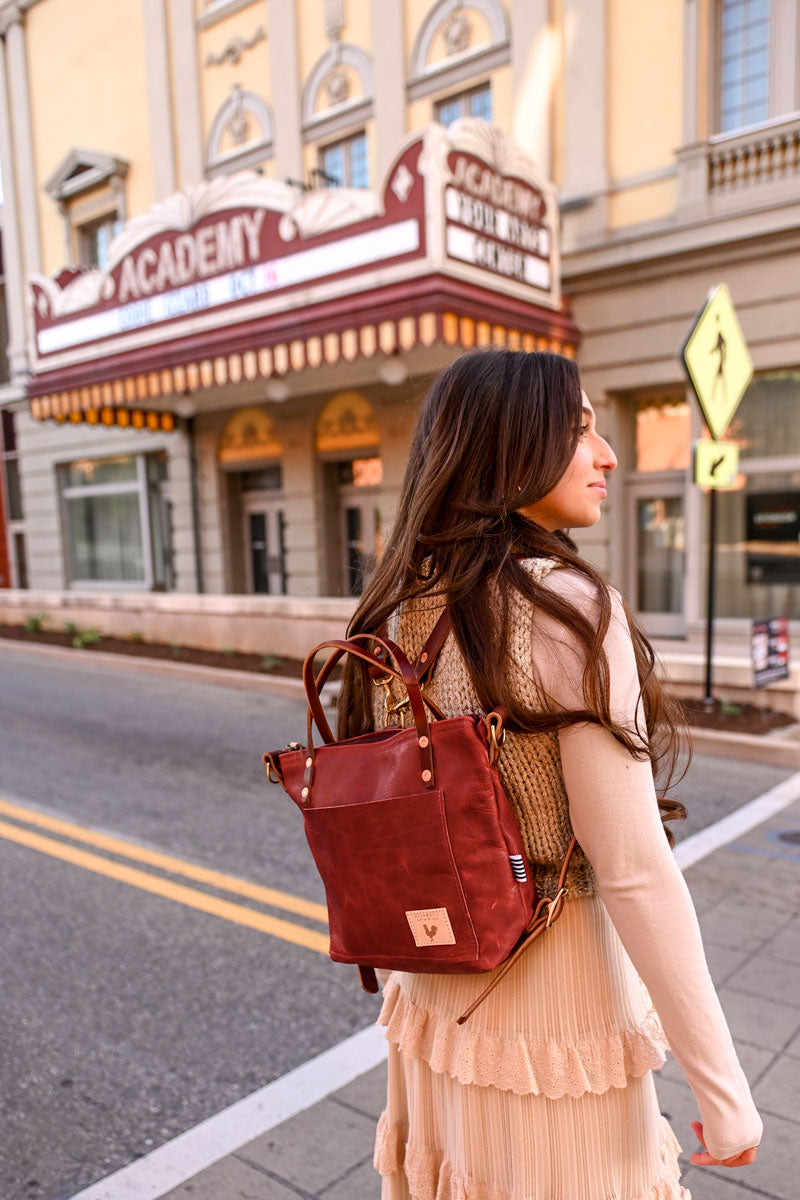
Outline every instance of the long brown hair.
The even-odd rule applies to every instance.
[[[483,710],[500,703],[508,710],[508,728],[521,733],[555,730],[582,720],[605,726],[636,758],[650,757],[655,780],[666,769],[666,782],[658,797],[662,821],[686,818],[684,805],[666,796],[685,738],[689,764],[692,752],[682,708],[658,680],[651,644],[623,599],[634,646],[648,743],[646,747],[611,718],[609,667],[602,645],[612,612],[608,585],[564,531],[550,531],[515,510],[536,503],[556,486],[575,455],[582,418],[581,384],[576,363],[560,355],[491,349],[467,352],[438,374],[419,413],[392,533],[349,625],[348,634],[377,631],[400,603],[427,594],[445,596],[456,639]],[[515,694],[505,668],[504,649],[508,644],[509,598],[513,590],[567,627],[585,647],[584,693],[589,708],[570,712],[530,711]],[[596,628],[576,607],[537,582],[518,560],[531,557],[549,557],[582,573],[595,584],[600,616]],[[371,683],[355,659],[347,659],[339,703],[339,736],[354,736],[372,729]],[[665,825],[670,846],[675,838]]]

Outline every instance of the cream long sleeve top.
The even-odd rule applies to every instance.
[[[637,760],[605,728],[586,722],[559,731],[557,737],[571,825],[594,874],[597,888],[634,967],[650,993],[672,1051],[688,1081],[698,1105],[708,1152],[723,1160],[759,1143],[763,1127],[738,1058],[706,961],[698,922],[691,897],[665,836],[659,812],[650,762]],[[584,651],[570,631],[538,609],[532,617],[533,674],[539,688],[559,706],[571,710],[587,707],[582,690]],[[644,718],[639,698],[639,683],[632,639],[619,592],[611,588],[612,614],[604,645],[610,668],[611,710],[616,720],[646,741]],[[550,571],[540,582],[578,606],[594,625],[598,624],[599,609],[591,580],[569,567]]]

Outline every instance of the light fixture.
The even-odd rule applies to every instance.
[[[196,414],[197,408],[196,403],[190,394],[179,396],[175,404],[175,410],[178,416],[184,419],[188,419],[192,417]]]
[[[284,379],[278,377],[268,381],[266,385],[265,392],[266,398],[271,401],[277,403],[283,403],[289,398],[291,390],[288,384]]]
[[[397,386],[405,382],[409,376],[408,366],[396,350],[378,364],[378,375],[382,382],[389,386]]]

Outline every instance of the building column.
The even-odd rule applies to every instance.
[[[800,95],[798,91],[798,71],[799,67],[798,40],[800,33],[800,17],[796,0],[775,0],[773,22],[770,39],[772,48],[772,90],[770,115],[779,118],[795,112],[800,104]]]
[[[11,100],[6,65],[8,48],[4,40],[0,43],[0,166],[2,170],[3,202],[0,214],[2,224],[6,295],[9,332],[8,357],[11,382],[24,383],[29,373],[26,333],[24,280],[25,274],[22,240],[19,218],[18,186],[14,143],[11,124]],[[0,37],[4,39],[11,26],[0,27]]]
[[[569,227],[565,218],[564,233],[565,250],[573,247],[568,244],[592,239],[605,232],[608,188],[606,131],[607,109],[606,82],[606,1],[600,0],[588,4],[583,0],[563,0],[564,75],[564,176],[561,185],[561,202],[569,218]]]
[[[513,135],[514,141],[529,154],[545,178],[550,179],[553,171],[551,139],[554,87],[561,69],[558,41],[549,20],[549,0],[511,0],[511,52]]]
[[[698,9],[697,0],[684,0],[683,76],[683,99],[682,132],[683,146],[687,147],[695,144],[698,139]]]
[[[275,160],[278,178],[301,180],[303,176],[300,99],[303,82],[299,78],[296,5],[282,0],[269,0],[269,44],[273,85],[272,101],[275,123]]]
[[[405,119],[406,105],[405,86],[403,5],[397,0],[372,0],[372,35],[374,61],[377,176],[373,186],[378,187],[388,168],[406,131]]]
[[[41,245],[36,174],[33,156],[33,139],[30,106],[25,37],[23,28],[24,14],[17,9],[5,33],[8,80],[13,121],[24,260],[26,274],[39,273],[41,269]]]
[[[204,158],[197,42],[194,0],[170,0],[170,9],[172,40],[172,68],[176,109],[175,126],[180,132],[177,147],[177,160],[180,188],[184,190],[201,182],[204,176]]]
[[[164,6],[165,0],[144,0],[143,11],[146,57],[149,121],[155,199],[160,200],[175,191],[175,168],[172,129],[172,118],[167,45],[166,16]]]

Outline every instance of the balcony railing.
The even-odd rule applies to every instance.
[[[730,134],[716,135],[705,141],[682,148],[677,154],[680,196],[679,211],[687,218],[747,210],[780,200],[792,199],[800,184],[800,111],[777,120],[773,120]]]
[[[763,183],[783,181],[800,175],[800,116],[794,115],[790,121],[750,129],[733,136],[728,135],[710,139],[707,152],[708,193],[727,193]]]

